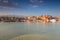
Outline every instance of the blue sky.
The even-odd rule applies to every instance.
[[[52,15],[56,16],[60,15],[60,0],[0,0],[0,15],[22,15],[26,16],[31,15],[36,15],[36,16],[48,14],[48,15]]]

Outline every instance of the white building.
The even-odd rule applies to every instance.
[[[51,19],[50,22],[55,23],[56,21],[56,19]]]

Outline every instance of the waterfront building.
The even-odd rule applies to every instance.
[[[39,17],[42,21],[44,23],[50,22],[48,21],[53,17],[49,15],[43,15]]]
[[[50,22],[55,23],[56,21],[56,19],[51,19]]]
[[[36,21],[36,17],[34,16],[28,16],[28,20],[31,21]]]

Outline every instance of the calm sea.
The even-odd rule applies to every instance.
[[[60,40],[60,23],[50,23],[46,24],[38,23],[26,23],[20,22],[22,23],[18,22],[14,22],[16,23],[10,22],[12,23],[0,23],[0,40],[8,40],[14,37],[27,34],[40,34],[42,36],[48,37],[52,39],[53,40]]]

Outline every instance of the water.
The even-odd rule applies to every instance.
[[[0,23],[0,40],[8,40],[17,36],[28,34],[40,34],[41,36],[48,37],[53,40],[60,40],[60,23],[49,23],[45,25],[40,23],[39,24],[35,23],[26,23],[20,22],[22,23],[17,22],[13,23],[13,22],[9,23]]]

